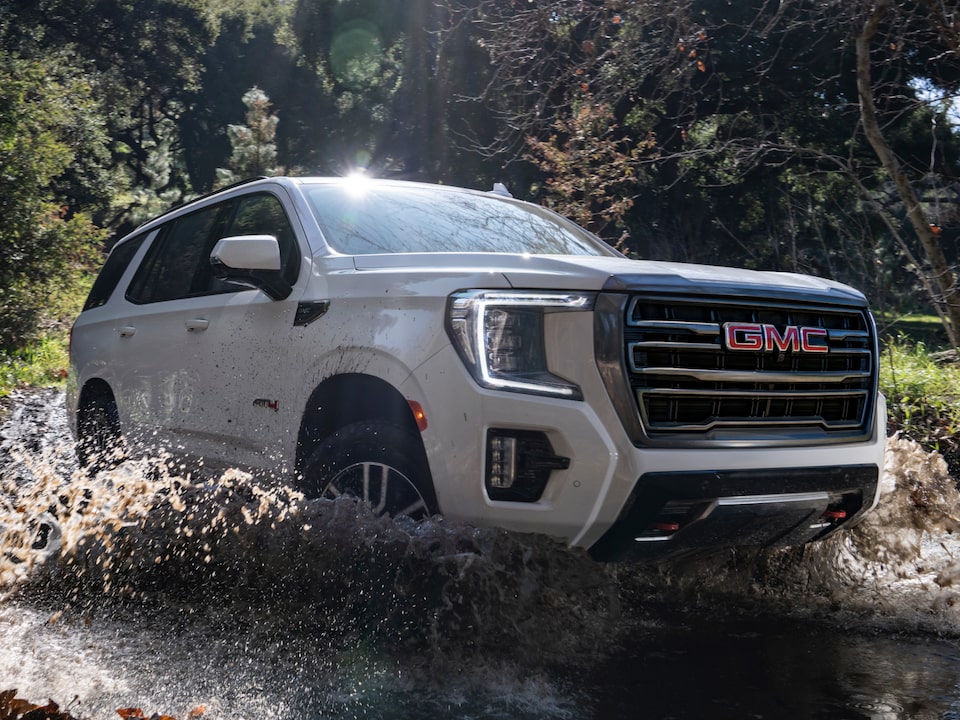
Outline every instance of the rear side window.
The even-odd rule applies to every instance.
[[[110,253],[94,283],[83,307],[83,311],[103,306],[109,299],[127,268],[149,233],[144,233],[132,239],[117,245]]]
[[[134,303],[151,303],[209,294],[223,289],[210,287],[209,254],[212,248],[214,229],[221,214],[222,205],[216,205],[179,218],[164,226],[137,272],[127,292],[127,298]]]

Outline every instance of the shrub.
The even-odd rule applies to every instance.
[[[882,351],[880,373],[880,388],[888,400],[889,431],[899,431],[921,443],[929,449],[940,451],[947,460],[955,477],[960,477],[960,440],[956,437],[960,431],[960,364],[939,362],[922,342],[912,342],[902,336],[887,342]]]

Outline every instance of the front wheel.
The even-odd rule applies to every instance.
[[[394,516],[405,515],[417,521],[437,513],[436,501],[419,439],[398,427],[379,423],[362,422],[352,424],[338,430],[323,441],[311,455],[304,467],[302,489],[308,497],[334,499],[344,496],[351,496],[370,505],[375,514]]]

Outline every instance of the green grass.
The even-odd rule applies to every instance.
[[[51,387],[62,385],[66,377],[69,363],[68,351],[70,326],[80,310],[93,281],[93,275],[85,274],[74,282],[52,290],[48,302],[48,312],[43,321],[43,329],[38,339],[22,350],[0,352],[0,398],[6,397],[15,389],[22,386]]]
[[[960,364],[937,363],[924,344],[900,338],[887,343],[882,351],[880,371],[880,387],[889,400],[896,404],[903,419],[908,422],[916,416],[931,413],[950,419],[960,428]]]
[[[951,347],[939,316],[914,314],[892,315],[877,315],[877,323],[882,343],[880,363],[880,388],[888,400],[889,430],[902,432],[927,447],[942,452],[955,475],[960,473],[960,364],[934,360],[933,353]]]
[[[901,336],[886,343],[882,351],[880,369],[880,389],[887,398],[891,429],[901,431],[930,449],[941,451],[954,473],[960,470],[960,383],[960,363],[937,363],[926,345]]]
[[[68,339],[63,331],[52,332],[24,350],[11,353],[0,353],[0,397],[7,396],[14,388],[26,385],[37,387],[49,387],[61,384],[66,376],[68,364]]]
[[[876,320],[880,336],[887,339],[905,337],[909,338],[916,342],[924,343],[928,347],[946,347],[948,343],[948,338],[940,318],[935,315],[907,314],[887,314],[876,314]]]

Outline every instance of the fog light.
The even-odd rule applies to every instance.
[[[517,437],[502,436],[490,436],[489,451],[490,462],[488,476],[490,486],[496,488],[512,488],[516,474]]]
[[[546,434],[540,431],[497,429],[490,429],[487,436],[485,487],[489,498],[496,501],[525,502],[536,502],[541,498],[552,471],[570,468],[570,459],[555,454]]]

